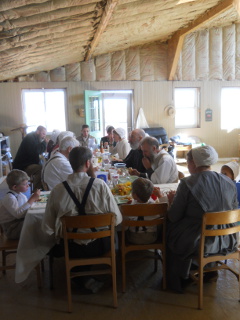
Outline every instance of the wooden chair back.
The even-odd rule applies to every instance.
[[[72,312],[71,283],[71,278],[88,275],[105,274],[112,274],[113,292],[113,303],[114,307],[117,307],[116,271],[115,242],[114,243],[115,223],[115,217],[113,213],[107,213],[103,214],[99,214],[79,216],[65,216],[61,217],[65,252],[65,258],[67,282],[68,300],[68,311]],[[104,238],[109,236],[111,240],[111,248],[109,252],[103,256],[94,258],[83,258],[73,259],[69,258],[69,250],[68,246],[69,240],[84,240]],[[105,269],[73,273],[71,269],[76,266],[97,265],[101,265],[106,264],[110,268]],[[74,228],[79,229],[85,229],[84,232],[72,232]],[[92,228],[97,228],[96,232],[89,231]],[[98,228],[105,228],[99,230]]]
[[[240,262],[240,251],[236,246],[236,251],[225,255],[217,254],[213,255],[205,256],[204,245],[205,247],[206,237],[217,237],[227,235],[236,235],[236,240],[240,231],[240,224],[227,228],[222,225],[231,224],[235,224],[240,222],[240,209],[235,209],[237,210],[232,210],[220,212],[212,212],[203,214],[202,225],[200,242],[199,251],[199,255],[197,258],[199,266],[198,271],[192,271],[190,275],[198,284],[198,308],[202,310],[203,304],[203,273],[205,272],[218,271],[216,270],[226,269],[230,271],[237,277],[239,284],[239,298],[240,296],[240,283],[239,279],[240,269],[240,263],[238,273],[227,265],[226,263],[228,259],[236,259]],[[218,264],[215,266],[210,268],[204,269],[204,266],[211,262],[215,262]],[[220,260],[225,260],[225,263],[224,263]],[[215,228],[212,227],[215,226]]]
[[[161,258],[162,262],[163,276],[163,288],[166,289],[166,263],[165,240],[165,223],[166,219],[165,218],[168,206],[167,203],[159,203],[157,204],[146,204],[126,205],[122,205],[120,208],[123,217],[122,226],[121,242],[122,264],[122,291],[125,292],[126,286],[126,254],[131,251],[142,251],[147,250],[154,249],[155,255],[153,256],[154,260],[154,267],[155,273],[157,270],[157,262],[159,258]],[[125,233],[126,229],[130,227],[138,227],[159,226],[162,225],[162,235],[156,242],[149,244],[134,244],[130,243],[126,240]],[[143,220],[131,220],[131,217],[143,217]],[[150,220],[146,220],[145,221],[146,217],[156,217]],[[158,250],[161,250],[162,257],[159,257]],[[132,258],[127,260],[133,260]]]

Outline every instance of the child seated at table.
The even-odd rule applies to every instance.
[[[27,174],[23,171],[14,169],[7,176],[6,181],[8,185],[9,190],[5,196],[2,200],[0,206],[0,223],[7,238],[17,240],[15,239],[19,239],[25,215],[26,215],[27,211],[32,205],[35,201],[39,199],[40,190],[36,190],[29,199],[22,193],[26,192],[28,190],[29,186],[28,182],[29,178]]]
[[[149,180],[144,178],[139,178],[132,182],[132,196],[133,200],[131,204],[142,204],[155,203],[151,196],[153,193],[158,197],[163,197],[159,189],[154,187],[153,183]],[[159,235],[159,231],[156,226],[150,226],[146,227],[130,227],[126,232],[126,236],[129,242],[136,244],[148,244],[152,243],[156,241]],[[155,219],[156,216],[152,217],[147,217],[147,219]],[[131,217],[131,219],[136,219],[139,217]]]
[[[221,174],[223,174],[229,177],[231,180],[236,181],[236,179],[239,174],[239,166],[237,162],[236,161],[232,161],[225,164],[221,167]],[[237,193],[238,199],[239,207],[240,209],[240,182],[236,182]]]

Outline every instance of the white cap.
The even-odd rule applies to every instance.
[[[122,128],[117,128],[113,130],[116,131],[118,135],[119,135],[121,139],[125,138],[125,134],[126,134],[124,129]]]
[[[56,144],[57,137],[58,137],[61,131],[56,129],[54,129],[51,135],[50,140],[51,140],[55,143],[53,144]]]
[[[232,171],[234,176],[234,180],[236,179],[239,174],[239,166],[237,162],[235,161],[233,161],[229,162],[223,165],[229,167]]]
[[[75,134],[73,132],[69,131],[63,131],[59,134],[58,138],[59,142],[60,145],[61,140],[66,137],[68,136],[73,137],[75,137]]]
[[[218,161],[218,155],[216,151],[212,146],[206,145],[204,146],[203,146],[195,148],[192,149],[192,153],[194,164],[195,162],[196,167],[206,166],[210,166],[214,164]]]

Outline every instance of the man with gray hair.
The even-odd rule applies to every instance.
[[[131,150],[127,156],[123,161],[126,165],[128,168],[132,168],[142,173],[146,173],[146,170],[142,163],[143,155],[140,145],[141,140],[147,135],[143,129],[133,129],[129,135],[129,136],[128,140],[131,147]]]
[[[143,157],[142,162],[146,170],[146,174],[149,179],[155,184],[173,183],[178,181],[178,172],[176,164],[173,159],[164,149],[160,149],[159,143],[156,138],[152,137],[145,137],[141,142],[141,149],[143,153]],[[134,170],[134,174],[140,176],[144,176],[146,175],[141,173]]]
[[[74,138],[70,136],[67,136],[60,141],[59,149],[46,163],[42,173],[42,179],[44,187],[44,189],[52,190],[56,185],[67,179],[68,175],[72,173],[72,169],[68,159],[69,159],[69,154],[71,150],[75,147],[79,146],[79,142]]]

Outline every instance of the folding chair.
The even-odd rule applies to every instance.
[[[239,277],[240,271],[240,265],[239,263],[238,273],[226,264],[228,259],[233,259],[240,260],[240,252],[238,248],[236,248],[236,251],[227,255],[222,255],[218,254],[214,255],[204,256],[205,237],[217,237],[225,235],[230,235],[237,234],[240,230],[240,225],[233,227],[221,229],[208,229],[215,225],[221,226],[227,224],[231,224],[240,221],[240,209],[237,210],[232,210],[221,212],[216,212],[206,213],[203,215],[201,236],[200,241],[199,256],[194,258],[194,260],[197,260],[199,266],[198,269],[190,272],[190,275],[193,280],[197,282],[198,286],[198,309],[203,309],[203,273],[225,269],[231,271],[237,278],[239,286],[239,298],[240,296],[240,281]],[[216,266],[210,268],[204,269],[204,266],[212,262],[216,262]],[[225,264],[223,261],[220,260],[225,260]]]
[[[115,254],[114,231],[114,226],[115,216],[111,213],[102,214],[71,216],[65,216],[61,218],[62,223],[65,253],[66,274],[67,280],[68,306],[68,312],[72,312],[71,282],[71,279],[75,277],[92,275],[107,274],[112,274],[113,296],[113,306],[117,308],[117,299],[116,276],[116,261]],[[88,258],[83,258],[73,259],[69,258],[69,248],[68,246],[69,240],[79,240],[94,239],[105,238],[110,236],[111,240],[111,250],[106,254],[100,257]],[[77,266],[98,265],[104,265],[104,264],[110,267],[106,269],[86,271],[74,272],[71,271],[72,268]],[[79,229],[77,228],[86,229],[94,228],[98,229],[95,233],[88,230],[84,233],[68,231],[74,229]],[[98,228],[106,227],[107,226],[107,230],[99,230]]]
[[[135,260],[137,259],[133,257],[126,259],[127,252],[135,251],[144,251],[153,249],[155,254],[150,257],[154,259],[154,271],[157,272],[157,265],[158,259],[162,259],[163,281],[163,289],[166,289],[166,264],[165,241],[165,217],[168,207],[167,203],[160,203],[156,204],[146,204],[126,205],[122,205],[120,209],[123,216],[122,227],[122,242],[121,246],[122,264],[122,291],[125,292],[126,286],[126,261]],[[149,244],[133,244],[128,242],[125,235],[125,231],[130,227],[140,227],[155,226],[157,227],[161,225],[163,226],[162,230],[163,230],[162,234],[156,242]],[[130,220],[129,217],[141,217],[145,218],[149,216],[155,216],[155,219],[151,220]],[[162,257],[158,254],[158,250],[161,250]],[[149,258],[149,254],[147,257],[145,256],[139,257],[142,258]]]

